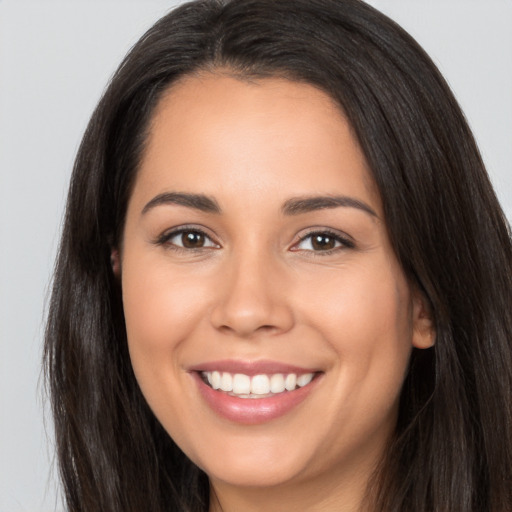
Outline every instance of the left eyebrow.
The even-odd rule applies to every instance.
[[[379,218],[378,217],[377,213],[366,203],[358,199],[347,196],[312,196],[308,197],[304,197],[292,198],[286,201],[281,208],[284,215],[298,215],[318,210],[327,209],[331,209],[339,207],[347,207],[359,209],[373,217]]]

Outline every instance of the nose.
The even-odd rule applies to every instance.
[[[260,256],[254,254],[242,255],[226,263],[226,270],[222,274],[217,293],[217,298],[211,314],[211,322],[216,329],[239,337],[248,338],[263,334],[276,334],[286,332],[292,328],[294,320],[291,304],[287,297],[287,290],[285,273],[276,262],[272,262],[270,257]]]

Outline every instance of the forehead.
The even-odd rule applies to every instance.
[[[371,196],[374,202],[378,202],[378,196],[365,160],[356,138],[339,105],[328,95],[312,85],[276,78],[267,78],[249,81],[218,74],[206,73],[183,78],[169,88],[156,107],[151,123],[146,147],[135,186],[134,195],[142,191],[155,194],[168,190],[200,192],[212,195],[222,195],[231,191],[236,195],[259,191],[267,195],[277,190],[290,195],[316,194],[343,193]]]

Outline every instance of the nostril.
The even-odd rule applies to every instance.
[[[282,288],[273,286],[262,278],[257,280],[254,276],[250,279],[246,279],[243,283],[239,280],[229,279],[223,288],[218,291],[217,301],[210,313],[210,320],[214,328],[226,334],[235,334],[241,337],[250,337],[254,334],[270,334],[288,331],[293,324],[293,315],[286,296],[283,292]]]
[[[273,325],[267,324],[251,328],[247,326],[245,329],[239,326],[236,328],[229,325],[221,325],[216,328],[225,334],[231,334],[243,337],[250,337],[255,334],[259,333],[264,334],[271,334],[276,333],[280,331],[279,327]]]

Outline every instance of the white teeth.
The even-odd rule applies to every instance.
[[[214,372],[203,372],[203,375],[213,389],[231,393],[241,398],[256,398],[272,394],[282,393],[286,391],[292,391],[298,387],[303,387],[309,384],[314,377],[313,373],[302,374],[298,376],[294,373],[286,374],[276,374],[270,375],[261,374],[251,377],[247,375],[238,373],[233,375],[227,372],[212,371]]]
[[[219,372],[218,371],[214,371],[211,375],[211,380],[210,382],[213,389],[219,389],[220,387],[221,376]]]
[[[268,375],[257,375],[251,378],[251,393],[259,395],[264,395],[270,393],[270,381]]]
[[[283,374],[275,374],[271,376],[270,381],[270,391],[273,393],[281,393],[285,391],[285,380]]]
[[[307,374],[303,374],[298,377],[297,378],[297,386],[301,387],[305,386],[310,383],[313,377],[313,374],[311,373]]]
[[[233,387],[233,378],[231,374],[226,372],[225,371],[222,375],[220,385],[220,389],[227,392],[232,391]]]
[[[249,376],[242,374],[235,374],[233,377],[233,393],[238,394],[249,394],[251,390],[251,379]]]
[[[291,391],[295,389],[296,387],[297,378],[295,374],[288,374],[286,377],[285,382],[285,386],[286,390]]]

